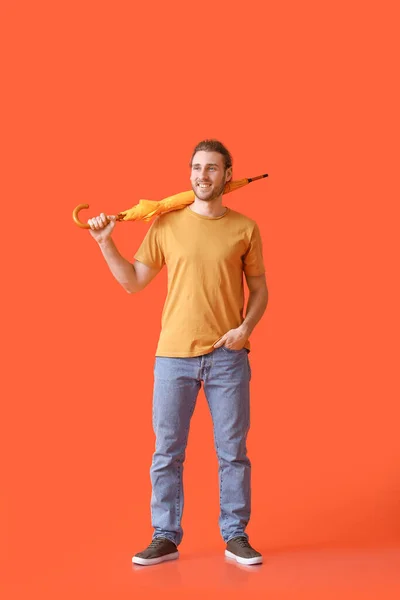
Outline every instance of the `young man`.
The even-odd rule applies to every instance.
[[[165,264],[168,270],[168,293],[163,310],[161,332],[155,358],[153,408],[153,425],[156,438],[156,446],[151,468],[152,493],[151,504],[153,539],[149,546],[131,559],[135,564],[148,565],[178,558],[178,548],[183,536],[181,523],[184,501],[182,474],[190,422],[202,382],[213,421],[215,444],[219,462],[220,492],[220,532],[227,545],[225,554],[243,564],[256,564],[262,562],[262,555],[252,548],[245,530],[250,518],[250,462],[247,456],[246,440],[250,424],[249,384],[251,376],[248,354],[250,350],[249,336],[266,309],[268,296],[259,230],[255,221],[222,205],[224,185],[232,178],[232,159],[227,149],[218,140],[203,140],[193,151],[191,162],[191,183],[195,196],[194,202],[185,208],[160,215],[152,224],[137,252],[133,265],[120,255],[111,237],[116,217],[108,218],[103,214],[88,221],[92,236],[96,239],[113,275],[128,293],[135,293],[147,286]],[[243,318],[243,272],[249,289],[249,299],[245,318]]]

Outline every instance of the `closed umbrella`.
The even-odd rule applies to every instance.
[[[116,220],[121,221],[138,220],[149,221],[157,215],[180,209],[194,202],[195,196],[194,192],[190,190],[173,195],[165,198],[160,201],[156,201],[141,199],[139,203],[128,209],[117,214]],[[225,186],[223,194],[226,194],[257,180],[267,177],[268,173],[252,178],[246,178],[234,181],[228,182]],[[80,221],[78,216],[80,210],[89,208],[89,204],[79,204],[73,211],[73,220],[79,227],[87,229],[91,227],[87,224]]]

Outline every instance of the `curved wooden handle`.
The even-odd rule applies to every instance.
[[[80,204],[74,209],[72,214],[74,222],[81,228],[87,229],[91,229],[88,223],[84,223],[79,220],[78,213],[79,213],[81,209],[85,209],[89,208],[89,204]],[[124,215],[120,213],[119,212],[116,216],[116,221],[121,221],[124,219]]]
[[[78,214],[81,209],[85,209],[89,208],[89,204],[80,204],[74,209],[72,214],[74,222],[81,228],[90,229],[90,227],[88,223],[82,223],[79,219]]]

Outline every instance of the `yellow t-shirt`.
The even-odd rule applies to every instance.
[[[256,276],[264,273],[261,239],[259,229],[255,221],[230,208],[220,217],[207,217],[194,212],[188,207],[157,216],[133,258],[151,267],[159,268],[166,264],[168,275],[168,292],[162,315],[162,327],[155,356],[174,357],[192,357],[212,352],[214,343],[231,329],[239,327],[243,321],[244,296],[243,275]],[[245,346],[250,350],[250,344],[248,340]]]

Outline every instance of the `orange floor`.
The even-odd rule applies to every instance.
[[[153,598],[162,599],[183,598],[276,599],[353,599],[376,599],[383,600],[400,599],[400,548],[328,549],[291,549],[277,550],[260,548],[264,555],[264,564],[260,566],[246,567],[224,557],[222,544],[220,550],[205,551],[181,544],[179,560],[150,567],[142,567],[131,564],[131,555],[138,549],[129,544],[118,546],[105,542],[92,547],[77,547],[75,551],[69,550],[64,554],[49,547],[46,555],[38,556],[34,547],[25,547],[21,553],[20,561],[12,564],[3,580],[2,599],[63,598],[105,598],[114,599]]]

